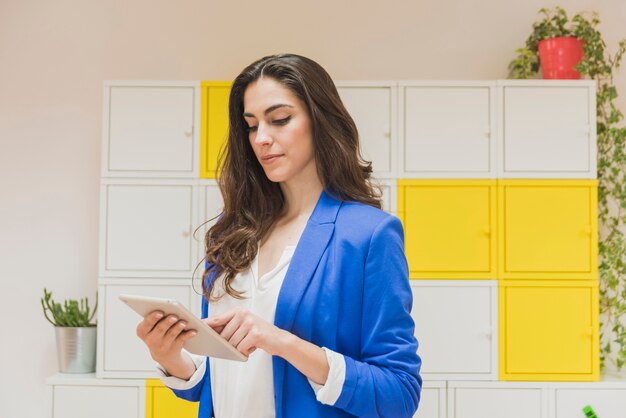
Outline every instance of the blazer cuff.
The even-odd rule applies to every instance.
[[[186,380],[170,375],[160,364],[156,363],[157,374],[163,384],[171,389],[178,390],[187,390],[196,386],[203,378],[205,371],[207,358],[205,356],[201,356],[187,352],[196,366],[196,370],[189,380]]]
[[[346,367],[346,374],[343,389],[339,397],[333,406],[343,409],[348,408],[351,404],[354,398],[359,379],[356,362],[355,360],[349,357],[344,356],[345,363]]]
[[[321,347],[325,352],[329,367],[329,372],[326,383],[323,385],[318,384],[307,378],[316,395],[317,400],[323,404],[330,405],[334,405],[341,394],[345,380],[346,368],[346,363],[344,359],[344,356],[325,347]]]

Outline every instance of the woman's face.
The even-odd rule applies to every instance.
[[[303,103],[288,89],[273,78],[263,77],[250,84],[244,92],[244,117],[249,129],[249,140],[257,158],[269,179],[274,182],[307,181],[312,176],[317,176],[314,154],[314,148],[309,116]]]

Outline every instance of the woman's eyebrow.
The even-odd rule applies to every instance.
[[[286,107],[293,108],[294,106],[287,104],[280,104],[280,103],[271,106],[265,110],[264,114],[266,115],[281,107]],[[244,112],[243,115],[245,117],[255,117],[254,115],[248,112]]]

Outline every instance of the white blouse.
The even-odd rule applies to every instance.
[[[209,358],[213,406],[215,418],[244,418],[253,416],[263,418],[275,418],[272,357],[263,350],[257,350],[249,356],[247,363],[214,358]],[[236,299],[226,294],[218,302],[210,302],[209,311],[211,316],[223,313],[236,307],[247,309],[270,323],[274,323],[276,307],[279,292],[296,247],[288,246],[284,249],[278,264],[271,270],[258,279],[258,253],[248,270],[237,275],[232,284],[233,288],[244,293],[245,299]],[[330,369],[327,381],[324,386],[309,380],[319,402],[332,406],[340,396],[345,378],[345,361],[342,355],[323,347],[326,353]],[[173,389],[190,389],[200,382],[205,372],[206,357],[190,354],[197,368],[193,376],[187,381],[171,376],[158,364],[157,369],[163,383]],[[214,289],[222,289],[219,281]]]

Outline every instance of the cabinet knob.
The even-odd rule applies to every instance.
[[[390,136],[390,131],[386,129],[383,132],[383,136],[387,139],[389,139],[391,135]]]
[[[491,228],[487,226],[483,228],[483,232],[484,236],[489,237],[491,237]]]
[[[190,229],[191,231],[191,226],[187,225],[188,226],[185,226],[182,232],[182,236],[185,238],[188,238],[191,234]]]
[[[585,235],[589,235],[590,236],[592,232],[592,229],[590,225],[588,225],[583,228],[583,231]]]
[[[184,132],[185,137],[190,138],[192,137],[193,133],[193,128]]]
[[[490,340],[492,339],[493,335],[492,330],[490,329],[486,329],[480,334],[484,337]]]
[[[589,338],[593,337],[594,334],[593,329],[592,327],[588,327],[584,330],[583,335],[583,336]]]
[[[485,137],[490,138],[491,136],[491,128],[492,127],[488,126],[486,127],[485,127],[483,132],[485,136]]]

